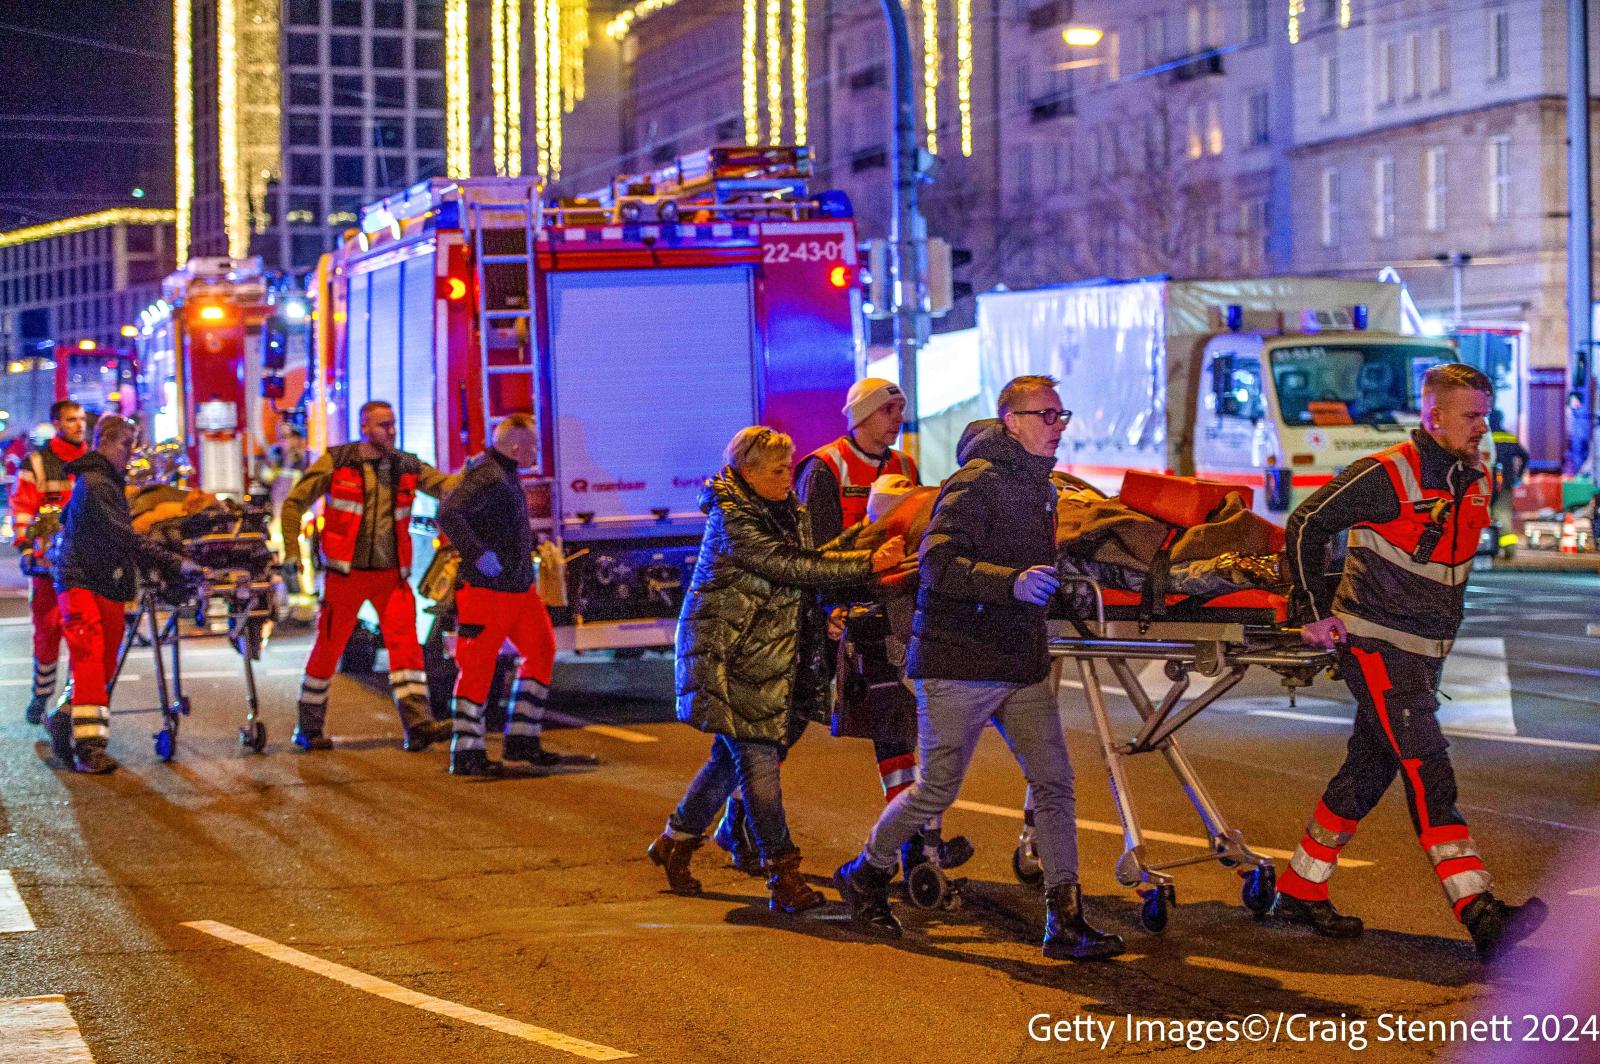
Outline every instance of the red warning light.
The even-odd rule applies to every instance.
[[[466,297],[467,290],[466,281],[458,277],[447,277],[446,282],[446,298],[451,301],[458,301]]]
[[[828,277],[830,285],[836,288],[844,288],[848,286],[851,280],[849,267],[844,265],[836,265],[830,269]]]

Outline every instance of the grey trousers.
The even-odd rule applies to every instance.
[[[992,720],[1015,756],[1034,795],[1036,841],[1047,888],[1076,882],[1078,861],[1075,816],[1074,776],[1057,710],[1056,687],[1049,679],[1032,685],[995,682],[930,679],[917,681],[920,769],[919,780],[887,806],[871,833],[864,853],[874,867],[891,871],[898,861],[900,847],[931,819],[941,815],[955,802],[982,729]]]

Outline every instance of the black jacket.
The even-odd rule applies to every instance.
[[[1055,459],[1029,454],[998,420],[970,425],[956,453],[962,467],[942,485],[920,552],[920,583],[906,673],[913,678],[975,680],[1032,684],[1044,679],[1049,670],[1045,608],[1024,604],[1012,597],[1015,580],[1026,569],[1040,565],[1055,566],[1056,490],[1050,478]]]
[[[534,584],[535,575],[532,557],[534,546],[525,496],[513,461],[491,447],[469,461],[456,488],[443,498],[437,514],[437,524],[461,555],[460,579],[471,586],[505,592],[522,593]],[[496,554],[502,568],[498,577],[488,577],[477,568],[476,562],[489,550]]]
[[[677,718],[705,731],[744,740],[788,744],[806,720],[825,720],[828,713],[827,685],[832,673],[827,651],[826,629],[817,590],[863,579],[871,571],[871,553],[849,549],[855,530],[821,549],[813,549],[808,517],[793,495],[784,503],[765,502],[729,467],[709,480],[700,505],[709,515],[694,573],[681,612],[676,637]]]
[[[115,601],[130,601],[137,593],[137,580],[140,567],[156,569],[165,580],[177,579],[183,559],[134,533],[123,475],[99,452],[91,451],[67,465],[67,472],[77,478],[62,515],[62,528],[53,550],[54,582],[58,593],[73,588],[85,589]]]

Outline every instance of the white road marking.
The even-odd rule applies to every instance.
[[[557,712],[546,710],[545,719],[595,734],[634,744],[658,743],[659,737],[649,734],[604,724],[594,724],[580,718]]]
[[[51,995],[27,998],[0,999],[0,1062],[7,1064],[93,1064],[93,1057],[82,1037],[63,996]]]
[[[1600,886],[1595,886],[1568,892],[1570,896],[1600,898]]]
[[[37,930],[25,903],[20,895],[11,872],[5,869],[0,869],[0,934],[31,932]]]
[[[245,948],[276,961],[308,971],[372,995],[489,1029],[590,1060],[613,1060],[631,1058],[634,1054],[577,1038],[408,989],[391,982],[309,954],[219,922],[204,920],[186,922],[181,925]]]
[[[1485,740],[1548,748],[1600,752],[1600,743],[1512,735],[1474,730],[1469,728],[1450,727],[1441,729],[1446,736]],[[1349,727],[1353,722],[1352,718],[1273,710],[1250,710],[1246,715],[1278,718],[1339,725]]]
[[[1450,698],[1441,700],[1437,717],[1442,726],[1468,729],[1476,733],[1490,732],[1508,735],[1516,735],[1504,638],[1457,638],[1454,652],[1446,659],[1440,687]]]
[[[14,618],[0,618],[0,626],[10,627],[31,626],[32,622],[31,616],[23,616]]]
[[[958,799],[954,804],[955,808],[1018,820],[1023,820],[1023,810]],[[1196,837],[1151,830],[1141,830],[1144,839],[1194,847],[1209,850],[1212,845],[1206,840]],[[1076,822],[1078,827],[1083,830],[1123,837],[1124,831],[1121,825],[1079,818]],[[1259,854],[1285,860],[1292,858],[1292,852],[1252,845],[1250,850]],[[1372,866],[1373,862],[1341,857],[1340,862],[1341,867],[1352,868]]]

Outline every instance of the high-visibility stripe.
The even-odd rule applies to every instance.
[[[1302,848],[1297,848],[1290,861],[1290,869],[1307,882],[1313,884],[1324,884],[1331,878],[1336,866],[1336,862],[1319,860],[1311,856]]]
[[[1447,898],[1453,906],[1457,907],[1458,915],[1460,903],[1467,901],[1479,894],[1488,893],[1492,888],[1492,879],[1487,871],[1481,868],[1476,870],[1463,871],[1442,880],[1442,885]]]
[[[330,508],[340,511],[359,515],[364,512],[363,502],[338,499],[330,496],[327,501]]]
[[[1336,846],[1325,845],[1308,835],[1301,838],[1299,848],[1303,850],[1311,857],[1317,860],[1336,864],[1339,856],[1340,847]]]
[[[1447,657],[1455,639],[1441,640],[1427,638],[1376,623],[1347,612],[1335,611],[1335,615],[1343,621],[1348,632],[1353,635],[1387,642],[1398,648],[1422,656],[1437,658]]]
[[[1285,870],[1277,885],[1279,892],[1302,901],[1328,901],[1329,893],[1326,881],[1317,882],[1306,879],[1296,872],[1291,862],[1291,867]]]
[[[1348,542],[1350,550],[1361,549],[1369,550],[1388,563],[1413,574],[1449,587],[1455,587],[1465,583],[1470,575],[1471,558],[1455,564],[1436,561],[1416,562],[1407,551],[1389,541],[1373,528],[1357,526],[1350,530]]]
[[[1449,824],[1430,828],[1419,835],[1419,840],[1425,849],[1432,849],[1446,843],[1457,842],[1465,840],[1470,841],[1470,828],[1466,825]]]
[[[1373,456],[1388,468],[1402,490],[1402,502],[1412,502],[1424,499],[1417,473],[1412,464],[1411,459],[1414,455],[1420,464],[1420,454],[1412,443],[1407,442],[1394,446]]]

